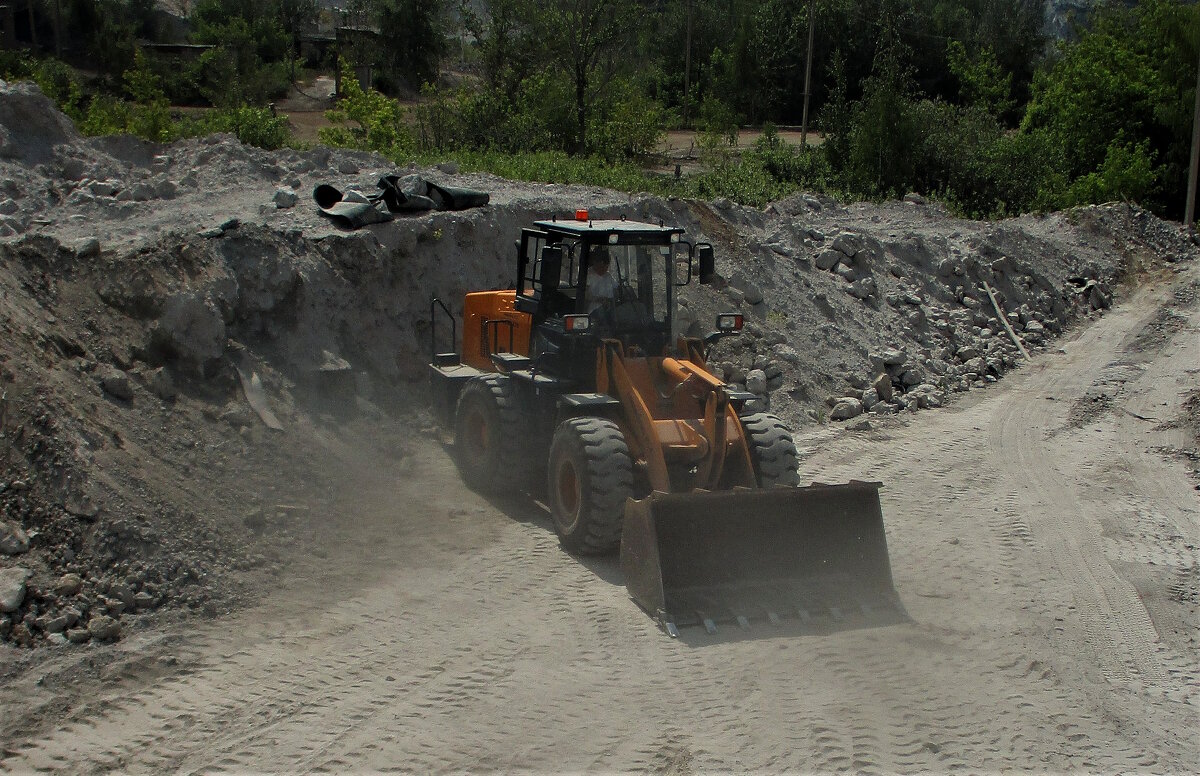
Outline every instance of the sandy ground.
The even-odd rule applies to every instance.
[[[890,419],[863,433],[826,426],[801,439],[803,476],[831,481],[867,475],[884,481],[883,506],[897,589],[913,621],[885,628],[813,633],[776,633],[764,626],[741,638],[696,634],[670,640],[627,598],[613,560],[580,561],[560,551],[544,513],[527,501],[490,502],[462,489],[448,457],[430,436],[415,442],[412,457],[361,467],[370,445],[345,446],[342,510],[325,558],[300,558],[264,603],[223,621],[138,635],[113,646],[120,658],[99,676],[56,687],[52,662],[5,688],[3,702],[92,689],[71,711],[3,744],[0,768],[8,772],[360,772],[542,771],[775,772],[1053,771],[1183,773],[1200,763],[1195,607],[1141,596],[1139,590],[1173,590],[1153,569],[1196,568],[1198,496],[1183,464],[1155,451],[1185,442],[1167,420],[1200,374],[1200,276],[1195,268],[1149,281],[1130,300],[986,392],[971,392],[951,407],[912,421]],[[1092,412],[1098,390],[1109,397],[1103,412]],[[1183,321],[1166,329],[1156,324],[1167,313]]]

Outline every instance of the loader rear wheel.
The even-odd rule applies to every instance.
[[[548,498],[556,531],[563,546],[572,553],[586,555],[609,553],[619,547],[626,499],[632,494],[632,465],[628,447],[618,426],[608,418],[580,417],[563,420],[554,434],[549,456]]]
[[[758,485],[765,488],[779,485],[793,487],[800,485],[797,469],[797,451],[790,431],[779,417],[769,413],[753,413],[741,417]]]
[[[488,374],[471,379],[463,388],[457,404],[455,418],[455,455],[462,477],[469,487],[478,491],[494,493],[515,489],[518,478],[512,476],[512,470],[520,468],[520,417],[511,379],[505,375]]]

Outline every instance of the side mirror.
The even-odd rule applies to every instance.
[[[702,285],[711,283],[715,272],[715,254],[712,244],[703,243],[696,246],[696,250],[698,261],[698,269],[699,281]]]

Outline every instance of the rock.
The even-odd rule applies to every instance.
[[[981,355],[978,349],[970,345],[964,345],[956,351],[955,355],[964,363],[980,356]]]
[[[88,622],[87,631],[91,637],[100,641],[110,641],[119,639],[121,632],[121,626],[118,621],[106,615],[93,616]]]
[[[202,294],[195,292],[183,292],[173,296],[166,301],[163,314],[156,323],[153,334],[154,340],[171,353],[199,367],[211,360],[218,358],[224,353],[227,337],[224,319],[217,307]]]
[[[883,364],[887,366],[901,366],[907,362],[907,355],[903,350],[896,348],[887,348],[880,356]]]
[[[741,305],[745,299],[744,293],[740,290],[731,286],[729,286],[724,289],[725,296],[736,306]]]
[[[177,184],[169,180],[164,179],[155,183],[154,188],[155,196],[160,199],[173,199],[176,197],[178,188]]]
[[[856,298],[864,300],[876,293],[876,285],[874,279],[870,277],[865,277],[851,283],[847,289],[850,294]]]
[[[159,367],[150,372],[146,378],[147,386],[152,393],[159,398],[165,401],[169,401],[175,398],[177,394],[177,390],[173,379],[165,367]]]
[[[1098,310],[1111,308],[1113,298],[1112,293],[1106,284],[1098,281],[1089,281],[1084,290],[1088,293],[1088,299],[1092,308]]]
[[[829,248],[820,252],[814,259],[814,265],[818,268],[824,270],[831,270],[844,258],[844,254],[831,248]]]
[[[0,569],[0,612],[9,613],[17,611],[20,607],[24,600],[26,591],[26,582],[31,575],[30,570],[20,567],[13,567]]]
[[[846,420],[860,415],[863,411],[863,407],[862,403],[858,398],[850,397],[844,397],[839,399],[831,411],[830,418],[833,420]]]
[[[914,192],[910,192],[904,196],[903,201],[911,204],[922,205],[926,204],[926,199],[922,196]]]
[[[894,392],[893,385],[890,376],[886,373],[881,373],[871,382],[871,387],[882,401],[887,402],[892,399]]]
[[[858,275],[857,271],[851,266],[843,262],[839,262],[839,264],[834,268],[834,272],[848,282],[852,282],[857,279]]]
[[[139,609],[148,609],[154,607],[155,600],[153,596],[145,592],[139,592],[134,595],[134,605]]]
[[[101,371],[100,382],[101,386],[105,392],[119,399],[130,401],[134,398],[134,393],[132,383],[127,373],[114,367],[106,367]]]
[[[802,360],[801,354],[792,346],[784,344],[779,344],[774,349],[777,358],[792,364],[799,364]]]
[[[96,237],[90,237],[77,240],[71,245],[76,255],[82,258],[88,258],[98,256],[101,252],[101,243]]]
[[[122,583],[118,583],[111,586],[108,593],[122,602],[128,610],[135,607],[135,594],[129,585]]]
[[[458,163],[452,161],[440,163],[436,166],[438,170],[448,175],[458,175],[460,168]]]
[[[858,432],[871,430],[872,426],[868,418],[864,416],[860,416],[846,423],[845,428],[850,431]]]
[[[29,538],[25,531],[18,525],[9,521],[0,521],[0,553],[7,555],[15,555],[27,552],[29,548]]]
[[[63,632],[69,625],[67,616],[59,615],[53,618],[43,617],[39,618],[37,622],[38,626],[44,633],[51,634],[57,634]]]
[[[767,377],[765,372],[761,369],[751,369],[746,376],[746,387],[749,392],[760,396],[767,394]]]
[[[298,200],[298,195],[293,189],[286,187],[282,187],[275,190],[272,201],[278,209],[286,209],[294,207]]]
[[[155,188],[150,184],[143,181],[135,184],[128,192],[129,196],[133,201],[142,202],[148,201],[155,198],[156,194]]]
[[[925,371],[920,367],[916,365],[912,365],[905,370],[901,375],[901,383],[907,387],[919,385],[925,381]]]
[[[745,302],[752,305],[756,305],[762,302],[764,298],[763,294],[757,285],[750,281],[741,270],[735,272],[729,280],[730,286],[742,292]]]
[[[869,388],[862,390],[861,399],[864,411],[869,411],[875,404],[879,402],[880,398],[878,394],[874,388]]]
[[[870,411],[874,414],[896,414],[899,408],[894,404],[882,401],[873,406]]]
[[[843,232],[835,237],[831,245],[831,250],[837,251],[847,257],[853,258],[864,246],[861,236],[848,232]]]
[[[79,574],[69,573],[62,576],[55,584],[53,589],[55,593],[61,597],[68,597],[76,595],[82,589],[83,581]]]
[[[111,197],[115,195],[120,188],[121,183],[114,181],[95,181],[88,186],[92,194],[98,196]]]
[[[1044,325],[1039,321],[1031,319],[1028,323],[1025,324],[1024,333],[1025,337],[1032,342],[1041,342],[1045,337],[1046,333]]]
[[[88,642],[92,636],[88,629],[84,628],[75,628],[67,631],[66,636],[67,640],[72,644],[82,644]]]

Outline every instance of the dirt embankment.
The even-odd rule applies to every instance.
[[[456,307],[467,290],[506,286],[512,281],[512,240],[529,220],[588,207],[594,214],[669,221],[716,245],[725,286],[686,289],[680,327],[703,332],[719,310],[742,309],[752,322],[741,339],[720,345],[713,362],[729,381],[745,386],[798,428],[870,413],[881,416],[936,407],[999,378],[1021,360],[1020,348],[1037,353],[1074,322],[1110,305],[1127,277],[1192,258],[1195,248],[1178,230],[1132,207],[1110,206],[990,223],[962,221],[929,204],[844,205],[803,195],[758,211],[723,202],[666,202],[580,187],[527,185],[445,169],[415,171],[428,177],[491,192],[492,205],[470,211],[406,217],[351,232],[323,220],[307,196],[317,182],[372,190],[387,163],[367,155],[329,151],[264,153],[222,136],[161,147],[127,138],[85,140],[30,86],[0,84],[0,295],[0,500],[3,540],[0,637],[16,647],[115,640],[147,622],[146,613],[192,611],[211,615],[270,584],[297,540],[311,541],[337,506],[327,453],[357,427],[397,429],[380,454],[403,457],[422,402],[431,295]]]

